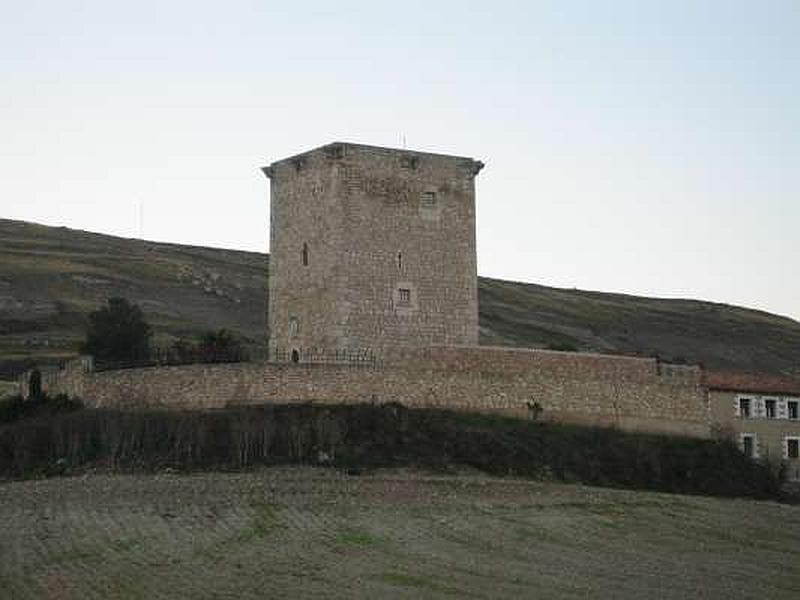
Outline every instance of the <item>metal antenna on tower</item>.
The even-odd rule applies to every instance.
[[[144,233],[143,235],[144,225],[144,202],[141,198],[139,201],[139,238],[143,240]]]

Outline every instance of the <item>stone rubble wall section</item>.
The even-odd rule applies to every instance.
[[[675,374],[666,375],[655,360],[548,351],[461,347],[433,347],[407,352],[403,362],[384,367],[324,364],[244,363],[157,367],[101,372],[86,372],[76,363],[62,370],[43,374],[43,388],[52,393],[64,392],[81,398],[91,407],[126,408],[214,409],[231,406],[294,402],[336,403],[399,402],[410,407],[432,407],[497,413],[517,417],[594,425],[613,425],[623,429],[705,437],[709,436],[709,415],[701,369],[694,367],[674,367]]]

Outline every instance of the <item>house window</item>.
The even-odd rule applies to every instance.
[[[307,243],[303,243],[302,254],[302,262],[303,266],[308,266],[309,262],[309,252]]]
[[[406,288],[398,288],[398,300],[400,305],[406,305],[410,304],[411,298],[411,293],[410,289]]]
[[[745,456],[752,458],[755,457],[755,434],[741,434],[741,450]]]
[[[795,437],[793,438],[786,438],[786,458],[792,459],[796,459],[800,458],[800,438]]]
[[[787,402],[788,414],[788,419],[798,419],[799,407],[799,402],[795,400],[793,401],[791,400]]]
[[[397,264],[398,270],[402,270],[403,262],[403,260],[402,253],[398,252],[397,257]]]
[[[751,418],[751,405],[752,401],[748,398],[739,398],[739,413],[742,418]]]
[[[434,208],[436,205],[436,192],[432,191],[424,191],[421,196],[421,204],[423,208]]]
[[[767,419],[772,419],[776,418],[777,401],[773,399],[766,399],[764,402],[765,411],[765,415]]]
[[[299,331],[299,322],[297,317],[290,317],[289,322],[288,332],[290,337],[294,337],[298,335]]]

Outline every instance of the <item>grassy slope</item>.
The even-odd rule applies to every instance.
[[[56,358],[74,353],[83,334],[86,314],[111,295],[122,295],[140,304],[162,340],[177,336],[196,336],[205,330],[226,327],[236,332],[254,346],[263,346],[266,308],[267,258],[264,254],[149,242],[0,219],[0,363],[26,358]],[[480,282],[481,344],[541,347],[566,344],[585,350],[649,356],[657,353],[666,359],[699,362],[713,368],[780,373],[796,372],[800,363],[800,322],[745,308],[688,300],[665,300],[604,293],[562,289],[482,278]]]

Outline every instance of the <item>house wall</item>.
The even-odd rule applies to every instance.
[[[754,435],[757,458],[767,459],[774,463],[785,462],[787,470],[787,479],[800,481],[800,459],[788,459],[786,438],[791,437],[800,438],[800,420],[788,418],[788,402],[795,401],[800,402],[800,396],[776,394],[766,394],[716,390],[712,389],[708,393],[711,418],[711,426],[713,434],[729,437],[741,445],[741,434],[750,434]],[[751,414],[748,418],[742,415],[738,409],[740,398],[751,399]],[[776,401],[776,413],[774,418],[767,418],[764,401],[769,399]]]

